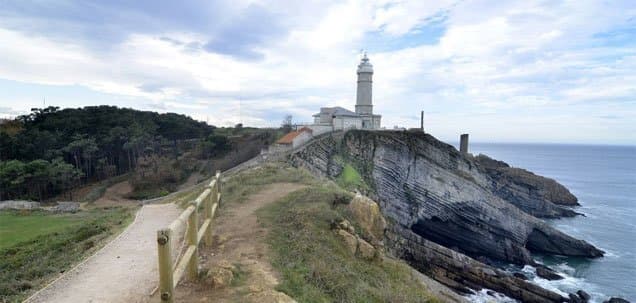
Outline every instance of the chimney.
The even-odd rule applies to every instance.
[[[461,134],[460,139],[460,152],[463,154],[467,154],[468,152],[468,146],[469,134]]]

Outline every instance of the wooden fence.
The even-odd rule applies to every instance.
[[[157,234],[158,252],[159,284],[159,291],[161,302],[168,302],[172,303],[174,300],[174,289],[186,271],[190,280],[197,280],[198,272],[198,246],[202,239],[206,246],[212,245],[212,221],[217,208],[221,202],[220,186],[221,180],[221,174],[218,170],[216,175],[201,194],[183,211],[179,217],[166,228],[158,230]],[[183,223],[187,225],[184,241],[187,246],[185,252],[175,261],[176,265],[173,266],[171,242],[174,234]],[[199,227],[199,219],[200,215],[204,221]]]

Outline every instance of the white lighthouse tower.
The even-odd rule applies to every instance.
[[[348,129],[381,129],[381,115],[373,115],[372,84],[373,67],[370,63],[366,53],[365,53],[357,69],[357,76],[358,74],[355,113],[349,110],[338,106],[334,107],[322,107],[319,113],[314,114],[314,123],[308,126],[313,132],[313,136],[330,131]]]
[[[373,67],[370,63],[366,53],[366,51],[357,69],[358,80],[357,81],[357,97],[356,101],[355,112],[362,117],[362,128],[369,129],[375,129],[380,128],[381,115],[373,115],[372,88]]]

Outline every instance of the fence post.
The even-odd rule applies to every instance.
[[[192,201],[195,209],[191,214],[188,219],[187,236],[188,246],[194,246],[194,252],[191,258],[188,262],[187,269],[189,278],[192,282],[198,278],[198,245],[197,240],[198,218],[198,213],[196,207],[196,202]]]
[[[210,223],[208,226],[207,230],[204,231],[204,244],[208,247],[210,247],[212,243],[213,238],[212,237],[212,209],[213,201],[214,201],[212,197],[214,193],[214,191],[212,187],[207,187],[210,191],[209,197],[204,201],[204,206],[205,204],[204,210],[205,214],[204,217],[204,221],[208,219],[210,219]]]
[[[157,230],[158,258],[159,280],[159,291],[161,302],[172,303],[174,290],[173,281],[173,269],[171,251],[171,230],[167,227],[166,229]]]
[[[217,194],[221,192],[221,171],[219,170],[216,171],[217,183]],[[216,201],[219,202],[220,205],[220,201]]]
[[[218,178],[212,190],[211,197],[212,195],[212,203],[218,203]],[[219,204],[218,206],[217,204],[217,210],[218,208]]]

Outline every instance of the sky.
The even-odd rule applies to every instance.
[[[14,117],[41,106],[77,107],[106,104],[152,111],[182,113],[217,126],[229,126],[238,123],[257,127],[278,126],[288,113],[295,122],[309,122],[321,106],[355,107],[356,67],[365,49],[375,70],[373,86],[374,112],[383,115],[382,126],[419,127],[419,111],[425,110],[425,130],[445,141],[457,141],[460,133],[469,133],[473,142],[530,142],[604,144],[636,144],[636,2],[632,0],[516,1],[412,1],[390,0],[350,1],[170,1],[148,0],[132,1],[54,0],[14,1],[0,0],[0,117]]]

